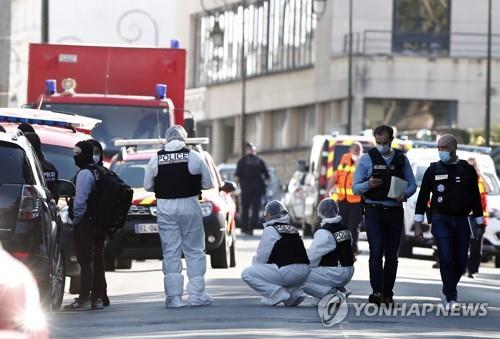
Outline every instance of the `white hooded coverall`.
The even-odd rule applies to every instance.
[[[293,305],[294,302],[303,295],[303,285],[309,275],[310,269],[307,264],[294,264],[283,266],[280,268],[275,264],[267,264],[275,243],[282,237],[272,225],[265,226],[265,227],[251,266],[245,269],[242,273],[242,278],[250,287],[263,296],[262,304],[267,305],[276,305],[283,301],[287,305]]]
[[[315,232],[313,241],[308,251],[308,255],[310,262],[311,272],[304,286],[304,291],[308,294],[319,299],[330,293],[336,293],[338,289],[343,289],[350,281],[354,273],[354,266],[344,267],[340,266],[336,267],[318,266],[323,256],[335,250],[337,243],[332,233],[325,229],[320,229]]]
[[[159,232],[161,240],[163,255],[164,288],[167,299],[174,297],[183,297],[184,278],[182,272],[181,253],[185,256],[189,281],[187,288],[189,296],[188,303],[193,304],[204,304],[204,300],[210,297],[205,293],[204,277],[206,270],[205,239],[202,213],[199,201],[199,196],[173,199],[157,199],[157,216]],[[202,189],[209,189],[213,187],[212,179],[207,165],[203,157],[200,153],[190,150],[188,161],[188,170],[193,175],[201,174],[201,183]],[[145,171],[144,188],[148,191],[154,191],[154,179],[158,173],[158,158],[156,155],[150,159]],[[179,140],[172,140],[165,145],[165,151],[177,151],[185,147],[185,143]]]

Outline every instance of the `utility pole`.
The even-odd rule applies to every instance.
[[[492,38],[492,0],[488,0],[488,22],[487,45],[487,69],[486,76],[487,74],[486,81],[486,103],[485,132],[486,146],[490,146],[491,138],[490,134],[491,130],[490,122],[491,108],[491,56],[492,50],[491,52]]]
[[[352,37],[353,29],[353,0],[349,0],[349,34],[348,57],[348,115],[347,130],[347,134],[352,134],[352,103],[353,99],[352,88],[352,75],[353,53],[353,35]]]
[[[42,0],[42,22],[41,27],[42,25],[41,32],[41,42],[44,43],[48,43],[49,41],[49,0]]]
[[[245,113],[246,105],[246,61],[245,38],[245,4],[243,4],[242,19],[242,32],[241,37],[242,41],[241,50],[241,91],[242,89],[241,98],[241,110],[240,123],[241,133],[240,131],[241,139],[241,155],[244,156],[245,154],[245,148],[246,138],[245,134],[246,124],[245,117],[246,111]]]

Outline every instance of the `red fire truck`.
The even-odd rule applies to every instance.
[[[63,113],[77,114],[99,119],[103,122],[92,131],[92,136],[101,142],[105,150],[105,155],[108,159],[120,150],[114,145],[114,140],[133,138],[154,138],[163,137],[166,129],[173,124],[185,125],[188,132],[192,130],[193,120],[184,116],[185,70],[186,50],[178,48],[175,42],[170,48],[152,48],[41,44],[31,44],[29,51],[28,95],[28,106]]]

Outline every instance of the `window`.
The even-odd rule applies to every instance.
[[[8,143],[0,142],[0,156],[2,160],[2,165],[0,171],[0,184],[34,184],[34,182],[28,161],[23,150],[18,146]]]
[[[145,170],[147,166],[148,161],[141,160],[139,161],[135,161],[119,162],[115,163],[111,169],[126,183],[133,188],[141,188],[144,186],[144,182]]]
[[[393,52],[416,53],[448,54],[449,50],[450,30],[450,10],[451,0],[394,0],[393,33]]]
[[[77,174],[78,168],[75,164],[73,156],[73,148],[67,147],[58,146],[54,145],[42,144],[42,150],[46,158],[56,167],[58,171],[58,175],[60,179],[70,180]]]
[[[316,124],[315,105],[307,106],[300,109],[299,141],[299,145],[306,146],[311,145],[313,136],[316,134],[316,129],[315,122]]]
[[[388,99],[365,99],[365,106],[364,128],[373,128],[380,124],[388,124],[396,127],[400,131],[440,128],[443,127],[450,127],[456,124],[457,118],[457,103],[453,101],[410,100]]]
[[[245,115],[245,141],[249,141],[253,143],[259,150],[261,146],[259,135],[260,137],[261,123],[260,114],[247,114],[249,115]]]
[[[346,133],[346,125],[347,117],[344,111],[343,102],[342,100],[337,100],[322,104],[324,113],[323,132],[325,134],[330,134],[333,132]]]
[[[312,64],[313,45],[312,40],[316,24],[316,18],[312,11],[312,0],[264,0],[251,5],[244,5],[240,3],[228,6],[217,13],[202,14],[196,18],[196,56],[195,60],[196,86],[213,84],[241,78],[242,68],[242,43],[244,35],[245,71],[246,76],[253,76],[309,66]],[[213,29],[217,24],[223,32],[223,41],[221,47],[215,46],[211,35]]]
[[[281,110],[272,113],[272,148],[277,149],[282,149],[286,147],[286,142],[287,142],[286,138],[287,134],[286,132],[287,128],[287,114],[286,110]]]

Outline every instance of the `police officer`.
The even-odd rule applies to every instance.
[[[64,306],[64,309],[68,311],[81,311],[93,309],[102,309],[103,305],[102,299],[104,284],[104,259],[102,255],[104,244],[104,229],[96,224],[96,198],[94,195],[96,183],[100,179],[93,169],[94,164],[93,159],[93,146],[87,141],[80,141],[75,146],[73,150],[75,163],[80,169],[76,175],[75,184],[76,191],[72,209],[73,230],[73,234],[76,247],[77,257],[81,268],[80,279],[80,292],[79,297],[69,304]],[[90,291],[95,297],[94,301],[90,300]]]
[[[365,210],[365,222],[370,253],[369,260],[370,282],[373,292],[369,297],[369,303],[379,304],[383,303],[393,304],[393,289],[396,277],[398,264],[398,254],[404,219],[402,203],[416,192],[416,185],[413,173],[408,160],[400,150],[390,148],[393,140],[393,129],[386,125],[379,125],[374,131],[376,146],[360,158],[355,174],[353,189],[354,194],[363,195]],[[407,189],[395,199],[388,198],[392,176],[406,180],[408,184]],[[382,262],[385,256],[385,263]]]
[[[346,292],[345,286],[350,282],[354,273],[354,257],[351,245],[351,233],[347,227],[341,223],[342,218],[339,212],[339,208],[333,199],[327,198],[318,203],[318,214],[321,219],[321,228],[314,233],[314,239],[308,250],[308,256],[310,261],[311,273],[308,278],[304,287],[304,291],[309,294],[318,299],[322,299],[326,294],[341,292]]]
[[[332,181],[335,186],[335,193],[333,194],[333,198],[338,204],[343,224],[350,230],[352,237],[352,247],[354,255],[359,253],[358,246],[359,225],[362,219],[361,202],[361,198],[359,195],[355,195],[352,190],[353,178],[358,160],[362,153],[363,148],[360,142],[353,142],[349,149],[349,151],[342,156],[337,169],[333,176]]]
[[[266,182],[269,178],[269,174],[265,163],[261,158],[256,155],[256,147],[248,141],[245,146],[245,155],[238,161],[235,175],[235,179],[239,182],[241,190],[241,221],[242,232],[249,235],[253,235],[253,228],[257,226],[261,205],[261,200],[266,190]],[[249,211],[251,208],[252,213],[249,221]]]
[[[86,140],[92,145],[93,149],[93,161],[95,165],[104,167],[103,160],[103,149],[101,145],[97,140],[93,139]],[[106,307],[110,305],[110,301],[107,292],[107,283],[104,275],[104,282],[103,293],[102,298],[103,306]],[[96,303],[99,297],[92,294],[91,299],[94,304]],[[105,272],[105,264],[99,260],[96,260],[96,264],[99,265],[102,263],[104,272]],[[104,246],[102,249],[102,253],[99,253],[96,255],[104,257],[105,256],[104,251]]]
[[[242,271],[242,279],[253,289],[263,296],[262,305],[275,306],[282,302],[287,306],[298,306],[304,299],[303,286],[310,272],[308,256],[302,240],[296,228],[290,225],[288,212],[281,202],[274,200],[267,204],[265,208],[265,217],[264,230],[251,266]]]
[[[205,239],[201,208],[199,201],[202,189],[212,189],[213,184],[207,164],[201,154],[186,147],[185,141],[187,134],[182,126],[173,125],[166,132],[166,144],[164,150],[159,151],[149,162],[145,170],[144,187],[147,191],[154,191],[157,199],[157,215],[160,238],[162,243],[164,283],[166,298],[166,307],[181,307],[186,305],[182,299],[184,283],[181,259],[182,252],[186,259],[189,282],[187,288],[189,294],[188,301],[189,306],[200,306],[212,304],[212,299],[205,291],[205,284],[204,277],[206,270]]]
[[[55,202],[57,203],[59,197],[58,194],[57,188],[58,172],[55,166],[49,161],[45,157],[41,149],[41,141],[37,133],[30,132],[26,132],[25,136],[30,142],[41,164],[44,177],[47,187],[50,191]]]
[[[483,214],[476,170],[464,160],[460,160],[456,154],[457,146],[457,139],[452,135],[448,134],[441,137],[438,142],[438,148],[440,161],[431,164],[424,174],[415,211],[415,237],[421,240],[423,235],[421,226],[428,201],[431,195],[431,211],[432,233],[437,245],[443,289],[443,302],[447,309],[455,308],[457,299],[457,285],[466,268],[471,231],[468,219],[469,214],[472,214],[478,227],[472,236],[479,237],[484,233]]]

